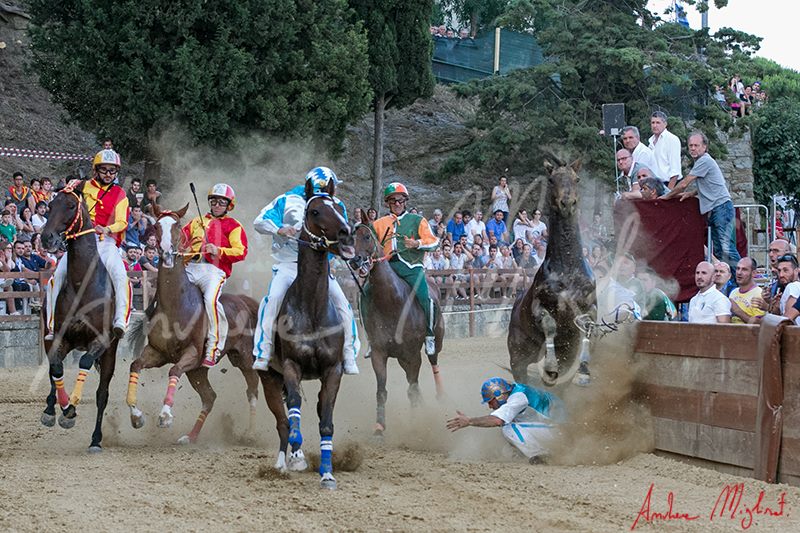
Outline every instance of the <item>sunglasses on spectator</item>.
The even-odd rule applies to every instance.
[[[225,199],[221,199],[213,198],[208,200],[208,202],[211,207],[220,206],[226,207],[228,206],[230,202]]]

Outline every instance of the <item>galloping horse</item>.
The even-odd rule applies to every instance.
[[[302,450],[300,381],[306,379],[319,379],[321,383],[317,407],[319,422],[321,459],[320,470],[322,488],[336,489],[336,481],[332,473],[333,410],[341,379],[344,341],[342,318],[338,316],[329,298],[329,252],[337,254],[346,260],[353,257],[353,239],[348,223],[332,198],[335,192],[334,179],[330,181],[323,194],[314,195],[312,184],[307,182],[305,192],[307,200],[303,226],[299,239],[297,277],[287,291],[277,317],[275,350],[268,371],[259,371],[267,403],[275,418],[280,439],[279,455],[275,467],[281,471],[291,470],[298,471],[308,468]],[[281,393],[285,385],[288,420]],[[293,446],[287,462],[287,449],[289,442]]]
[[[161,251],[158,269],[156,306],[148,309],[149,332],[144,331],[148,326],[144,321],[134,324],[129,335],[140,346],[146,332],[148,341],[141,355],[131,363],[127,398],[132,426],[137,429],[143,427],[145,420],[144,414],[136,405],[139,374],[143,369],[157,367],[170,363],[169,383],[159,418],[159,427],[171,427],[174,418],[172,412],[175,390],[182,374],[186,373],[191,385],[200,396],[202,404],[201,411],[190,433],[181,437],[178,442],[182,444],[194,443],[216,399],[216,395],[208,380],[208,368],[201,366],[208,324],[201,291],[188,280],[180,247],[182,235],[180,221],[188,209],[188,204],[176,212],[162,211],[154,204],[154,213],[157,218],[155,228]],[[256,401],[258,396],[258,375],[252,368],[253,333],[259,303],[245,296],[223,294],[219,299],[231,326],[221,358],[227,355],[233,365],[241,371],[247,384],[247,396],[250,407],[249,435],[254,430]]]
[[[88,210],[81,197],[83,182],[76,186],[63,188],[50,204],[49,216],[42,230],[42,245],[52,253],[65,244],[67,251],[67,274],[65,282],[57,297],[55,308],[55,323],[58,327],[52,340],[45,340],[45,348],[48,356],[51,388],[41,422],[51,428],[55,423],[55,406],[56,400],[62,411],[57,423],[64,428],[73,428],[77,416],[76,407],[82,396],[83,385],[93,364],[99,368],[100,380],[96,394],[97,417],[89,452],[101,452],[103,414],[108,402],[108,388],[114,372],[118,339],[112,332],[112,322],[114,314],[114,292],[112,282],[99,256],[95,233]],[[63,361],[72,349],[86,350],[79,362],[79,372],[72,395],[68,396],[64,386]]]
[[[545,352],[546,335],[542,323],[544,310],[551,315],[556,324],[556,333],[554,339],[555,359],[547,357],[541,377],[544,384],[550,386],[555,385],[560,377],[572,371],[581,345],[581,333],[575,323],[575,317],[589,312],[595,302],[595,287],[583,264],[577,214],[578,200],[578,178],[576,173],[581,166],[577,161],[569,166],[562,165],[556,168],[549,162],[544,163],[548,174],[547,195],[549,206],[549,237],[545,259],[535,276],[532,284],[523,295],[515,301],[512,311],[507,342],[512,373],[516,382],[528,383],[527,365],[540,361]]]
[[[387,362],[389,357],[395,357],[405,372],[409,387],[407,393],[412,406],[418,406],[421,400],[418,381],[421,364],[421,348],[424,342],[426,331],[425,315],[417,300],[411,287],[397,275],[388,264],[389,257],[378,256],[384,251],[363,210],[362,221],[354,227],[355,247],[355,256],[350,262],[360,278],[369,280],[370,288],[364,295],[370,310],[366,317],[364,326],[370,340],[372,365],[377,381],[377,413],[374,435],[381,438],[386,426],[385,417]],[[443,394],[438,365],[438,355],[442,348],[444,333],[444,325],[440,310],[436,305],[437,313],[435,321],[436,353],[428,357],[433,372],[438,398]],[[433,290],[431,298],[438,298],[438,294]]]

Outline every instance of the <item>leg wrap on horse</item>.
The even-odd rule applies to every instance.
[[[174,396],[179,380],[178,376],[172,376],[169,378],[169,382],[166,395],[163,403],[167,406],[172,407],[174,402]]]
[[[63,375],[58,377],[53,377],[53,381],[56,389],[56,397],[59,404],[62,409],[68,407],[70,399],[68,394],[64,387]]]
[[[288,442],[292,445],[293,449],[297,449],[302,445],[303,439],[301,432],[301,412],[300,408],[292,408],[288,410],[289,426],[289,431]]]
[[[82,397],[82,392],[89,370],[85,369],[79,369],[78,375],[76,380],[76,384],[72,394],[70,398],[70,403],[74,406],[78,405]]]
[[[322,437],[320,441],[320,452],[321,456],[320,461],[319,474],[321,475],[332,472],[332,452],[333,450],[332,437]]]
[[[132,407],[136,405],[139,374],[138,372],[131,372],[129,377],[129,381],[127,393],[126,400],[127,405]]]
[[[188,436],[190,442],[193,443],[196,441],[199,434],[204,424],[208,414],[208,411],[202,409],[193,427]]]
[[[402,262],[398,260],[388,262],[392,269],[405,281],[411,286],[414,291],[417,300],[420,304],[425,315],[426,323],[426,336],[434,336],[435,305],[430,296],[424,268],[420,267],[410,268]]]

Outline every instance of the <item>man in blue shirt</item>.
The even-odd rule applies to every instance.
[[[508,244],[508,235],[507,226],[503,219],[504,215],[503,211],[498,209],[494,213],[494,217],[486,223],[486,231],[488,236],[495,235],[499,243]]]
[[[465,229],[465,225],[463,221],[463,216],[461,212],[455,212],[452,219],[448,222],[447,226],[447,230],[448,238],[453,244],[459,241],[461,235],[466,235]]]

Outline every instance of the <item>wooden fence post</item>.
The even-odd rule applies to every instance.
[[[469,274],[469,306],[470,310],[469,319],[469,337],[475,337],[475,321],[474,312],[475,308],[474,297],[474,282],[473,269],[471,268],[468,270]]]

